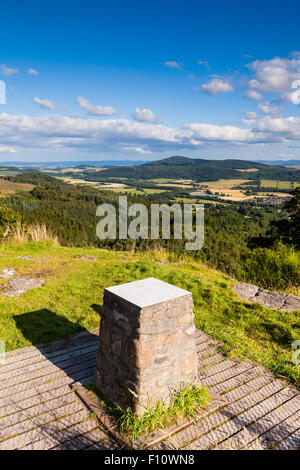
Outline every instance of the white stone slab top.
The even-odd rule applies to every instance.
[[[141,308],[146,307],[171,300],[177,298],[188,295],[191,295],[191,292],[177,287],[160,280],[152,277],[107,288],[105,290],[116,295],[121,298]]]

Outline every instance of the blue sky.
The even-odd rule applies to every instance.
[[[248,4],[233,0],[204,2],[188,0],[116,1],[21,1],[0,0],[0,79],[6,84],[6,104],[0,104],[0,161],[19,160],[35,161],[123,159],[150,160],[177,154],[201,158],[230,158],[274,160],[300,159],[300,84],[299,1],[253,1]]]

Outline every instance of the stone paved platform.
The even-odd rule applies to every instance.
[[[89,411],[72,390],[72,384],[79,383],[83,385],[93,380],[98,342],[98,330],[91,330],[45,347],[30,347],[14,351],[8,353],[6,363],[0,366],[0,450],[25,449],[56,450],[83,449],[87,450],[118,449],[119,444],[100,427],[98,421],[90,415]],[[211,449],[293,449],[300,448],[300,392],[286,381],[278,379],[267,370],[250,361],[239,362],[229,358],[221,351],[222,344],[197,329],[197,348],[199,363],[199,377],[204,386],[216,393],[225,401],[223,407],[202,414],[198,421],[153,445],[148,449],[169,449],[180,448],[192,450]]]

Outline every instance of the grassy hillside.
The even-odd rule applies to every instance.
[[[300,328],[299,313],[285,313],[264,308],[256,304],[248,304],[239,300],[229,287],[237,281],[228,276],[189,259],[176,261],[173,255],[160,251],[135,254],[131,252],[116,252],[86,248],[63,248],[50,243],[29,243],[21,245],[9,245],[0,247],[0,268],[15,268],[18,274],[45,279],[46,283],[43,288],[33,289],[20,297],[6,298],[0,294],[0,340],[5,341],[8,350],[51,341],[82,330],[98,326],[101,310],[103,291],[105,287],[152,276],[189,290],[193,293],[195,308],[195,320],[197,327],[224,341],[227,349],[235,356],[243,355],[254,359],[268,367],[274,372],[288,378],[300,387],[300,369],[291,363],[291,343],[300,337]],[[21,254],[49,258],[30,260],[18,259]],[[97,261],[75,258],[81,254],[95,255]],[[1,279],[1,286],[8,281]]]

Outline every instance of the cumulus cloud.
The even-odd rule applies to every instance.
[[[263,99],[263,95],[259,92],[253,89],[249,89],[245,91],[245,97],[250,99],[259,100]]]
[[[37,76],[39,74],[38,71],[32,68],[29,68],[27,71],[28,75],[32,75]]]
[[[300,118],[294,117],[275,117],[267,115],[260,119],[258,119],[252,123],[252,127],[257,131],[266,133],[273,137],[273,141],[279,141],[284,142],[296,140],[300,140]]]
[[[3,113],[0,117],[0,139],[2,147],[26,147],[43,149],[56,148],[84,150],[90,152],[102,151],[111,152],[118,152],[124,150],[137,152],[141,154],[150,152],[177,151],[200,148],[204,143],[244,145],[270,143],[300,142],[300,118],[292,117],[278,117],[267,115],[261,118],[253,115],[247,117],[252,118],[244,121],[245,127],[216,125],[204,123],[189,123],[177,128],[154,123],[134,122],[128,119],[107,119],[101,120],[90,118],[77,118],[58,115],[47,115],[32,117],[25,115],[11,115]]]
[[[11,153],[15,153],[16,151],[15,149],[11,147],[1,146],[0,147],[0,152]]]
[[[53,110],[57,109],[58,106],[53,103],[52,101],[45,99],[40,99],[39,97],[35,97],[33,101],[34,104],[36,104],[45,109],[52,110]]]
[[[258,117],[257,113],[250,111],[246,112],[245,111],[244,115],[246,119],[256,119]]]
[[[132,151],[142,154],[150,154],[153,153],[149,150],[147,150],[141,147],[123,147],[123,150],[132,152]]]
[[[300,105],[300,80],[298,79],[294,81],[293,80],[291,87],[292,89],[293,90],[285,93],[285,98],[287,101],[297,105]]]
[[[187,124],[183,126],[183,129],[190,132],[190,136],[193,140],[208,141],[235,142],[251,142],[257,141],[261,138],[251,132],[253,131],[248,129],[244,129],[233,126],[221,126],[203,123],[195,123],[193,124]]]
[[[227,82],[220,79],[215,78],[205,84],[203,84],[200,88],[202,91],[209,95],[215,95],[222,94],[235,91],[234,90],[234,88]]]
[[[249,70],[254,73],[254,78],[251,78],[248,83],[249,88],[259,93],[263,92],[270,93],[278,93],[283,101],[293,102],[293,83],[300,79],[300,57],[298,53],[294,53],[292,58],[282,58],[276,57],[270,60],[257,60],[249,64],[248,65]]]
[[[132,115],[133,119],[136,121],[141,122],[158,123],[159,121],[158,117],[152,112],[152,110],[145,108],[141,109],[138,107],[136,107],[135,111]]]
[[[282,108],[273,106],[272,103],[269,102],[259,103],[259,108],[266,114],[270,115],[275,116],[282,113]]]
[[[3,63],[0,67],[0,69],[3,75],[8,76],[9,76],[20,73],[19,72],[19,70],[14,68],[8,67],[4,64]]]
[[[0,138],[2,143],[32,147],[47,147],[84,148],[91,151],[100,147],[108,151],[118,150],[128,146],[153,151],[176,150],[194,148],[201,145],[205,142],[253,142],[262,140],[262,136],[255,134],[250,130],[231,126],[216,126],[208,124],[187,124],[179,128],[174,128],[152,123],[133,122],[127,119],[110,119],[102,120],[65,117],[58,115],[47,115],[35,117],[24,115],[18,115],[0,114]]]
[[[113,107],[109,106],[94,105],[89,101],[86,99],[82,97],[77,97],[77,102],[88,114],[98,116],[110,116],[116,114],[117,112]]]
[[[164,64],[167,68],[174,69],[182,70],[184,65],[183,63],[175,61],[166,61]]]

